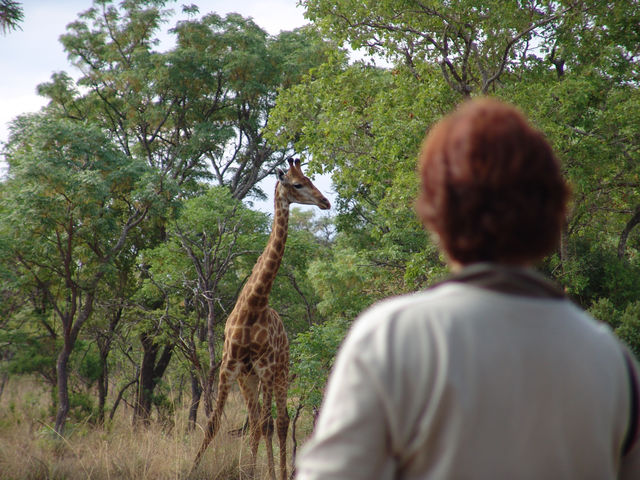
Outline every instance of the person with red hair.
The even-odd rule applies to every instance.
[[[640,478],[640,456],[637,365],[626,348],[605,325],[599,323],[565,297],[563,291],[532,269],[535,264],[557,247],[566,214],[569,191],[551,146],[516,107],[494,99],[482,98],[466,102],[435,125],[427,135],[419,155],[420,194],[415,206],[419,216],[447,257],[453,276],[425,291],[386,300],[367,310],[357,319],[338,353],[314,433],[298,461],[297,479],[625,479]]]

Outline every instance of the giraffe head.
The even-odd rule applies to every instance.
[[[330,208],[330,202],[313,184],[310,179],[303,174],[300,165],[300,159],[288,159],[290,167],[286,173],[280,169],[277,169],[277,175],[279,182],[278,188],[281,195],[285,197],[289,203],[294,203],[314,205],[318,206],[321,210],[326,210]]]

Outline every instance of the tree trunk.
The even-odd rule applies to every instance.
[[[98,409],[98,416],[97,423],[104,426],[106,398],[108,393],[108,369],[107,364],[108,350],[104,351],[101,347],[100,352],[100,357],[101,369],[98,380],[98,397],[99,402]]]
[[[151,412],[152,396],[154,388],[154,380],[153,376],[156,358],[159,348],[153,341],[149,335],[145,332],[140,335],[140,338],[143,350],[143,355],[140,369],[140,373],[133,416],[133,423],[135,425],[141,422],[147,424],[149,421]]]
[[[205,379],[204,383],[203,392],[205,413],[207,417],[210,415],[213,410],[213,401],[214,385],[216,385],[217,371],[218,371],[219,363],[209,368],[208,374]]]
[[[2,396],[4,389],[8,381],[9,376],[7,372],[2,372],[0,375],[0,397]]]
[[[108,331],[103,335],[98,335],[97,339],[100,355],[101,371],[98,380],[98,394],[99,398],[98,415],[98,424],[103,426],[105,417],[106,400],[108,393],[108,384],[109,378],[108,363],[108,358],[116,329],[122,317],[123,308],[119,307],[112,315]]]
[[[150,420],[153,398],[155,387],[164,374],[172,355],[173,348],[173,344],[165,344],[161,355],[156,364],[157,357],[160,350],[160,346],[154,342],[151,336],[145,332],[140,337],[143,349],[143,356],[140,371],[140,375],[134,410],[133,421],[134,425],[141,423],[148,424]]]
[[[56,365],[58,398],[58,405],[55,423],[55,432],[62,436],[68,414],[70,409],[70,405],[68,389],[68,363],[72,348],[68,338],[64,338],[64,345],[58,356]]]
[[[5,388],[9,378],[9,374],[8,371],[2,371],[0,374],[0,397],[1,397]],[[10,352],[0,352],[0,363],[3,361],[8,361],[11,359],[12,355]]]
[[[625,255],[626,245],[630,233],[640,222],[640,205],[637,206],[633,216],[626,225],[622,232],[620,236],[618,247],[618,258],[623,259]]]
[[[207,339],[209,358],[209,365],[212,370],[215,366],[216,361],[215,358],[215,326],[216,322],[215,313],[215,306],[213,298],[211,298],[211,292],[208,292],[207,299]]]
[[[292,423],[291,430],[292,441],[291,472],[291,479],[295,478],[296,472],[296,465],[297,449],[298,445],[297,440],[297,431],[296,433],[297,422],[299,418],[304,405],[302,401],[300,401],[297,406],[295,412]]]
[[[215,307],[211,292],[207,296],[207,341],[209,357],[209,372],[205,380],[204,387],[204,395],[205,413],[208,417],[213,409],[212,405],[213,391],[215,380],[216,363],[215,350],[215,325],[216,321],[215,314]]]
[[[120,391],[117,396],[113,406],[111,410],[109,418],[111,422],[113,419],[118,406],[123,397],[125,391],[132,385],[136,383],[138,383],[138,375],[137,377],[124,386]]]
[[[566,263],[569,259],[568,244],[569,240],[568,223],[569,222],[565,221],[561,231],[559,250],[560,263],[561,267],[561,274],[564,275]]]
[[[68,363],[80,330],[92,313],[94,298],[94,292],[90,289],[86,294],[86,299],[84,305],[79,313],[75,322],[74,319],[77,313],[76,306],[76,293],[73,294],[73,298],[70,303],[74,307],[65,315],[61,315],[61,319],[63,336],[63,346],[58,356],[56,366],[58,397],[58,407],[55,424],[55,431],[60,435],[62,435],[70,407],[68,387]]]
[[[188,430],[191,431],[195,430],[197,418],[197,415],[201,397],[202,397],[202,390],[198,376],[193,373],[192,372],[190,376],[191,380],[191,392],[192,396],[191,403],[189,410],[188,425]]]

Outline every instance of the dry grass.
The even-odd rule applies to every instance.
[[[47,422],[48,394],[38,383],[24,379],[11,379],[0,400],[0,480],[51,480],[74,479],[113,480],[117,479],[142,480],[186,479],[203,436],[202,431],[187,433],[187,408],[180,409],[173,417],[174,427],[168,430],[154,424],[144,428],[131,428],[131,411],[119,411],[116,419],[104,429],[86,424],[69,424],[64,438],[59,437]],[[250,462],[250,453],[247,439],[232,437],[227,432],[242,425],[246,411],[239,395],[230,395],[220,432],[209,447],[193,480],[201,478],[225,480],[239,478]],[[257,471],[257,478],[268,476],[262,441]],[[274,453],[277,468],[277,442],[274,436]],[[204,414],[200,412],[199,421],[202,427],[205,423]]]

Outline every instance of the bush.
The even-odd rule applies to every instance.
[[[611,326],[615,333],[629,348],[640,361],[640,301],[628,303],[624,309],[618,309],[609,298],[600,298],[594,302],[589,311],[597,319]]]
[[[349,327],[349,323],[341,318],[313,326],[306,332],[298,334],[292,343],[290,348],[293,379],[290,392],[297,398],[303,407],[309,407],[315,410],[319,408],[322,401],[323,390],[326,383],[338,349]]]

